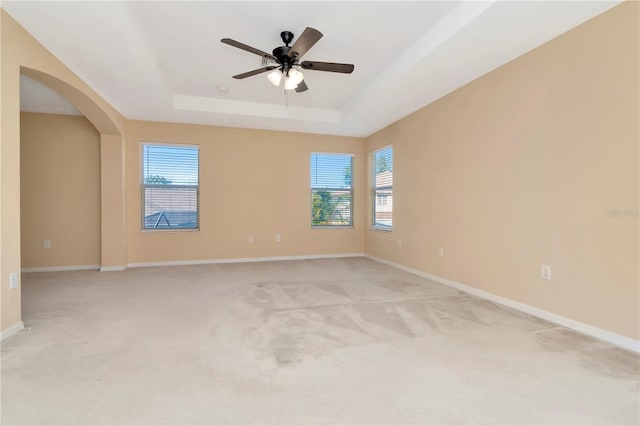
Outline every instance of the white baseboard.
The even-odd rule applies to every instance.
[[[364,257],[364,253],[349,253],[345,254],[335,254],[313,255],[287,256],[265,257],[241,258],[217,259],[190,260],[178,261],[143,262],[129,263],[128,266],[133,268],[142,267],[170,266],[200,265],[207,264],[249,263],[258,262],[280,261],[295,260],[303,260],[322,259],[341,258]]]
[[[70,266],[63,266],[41,267],[33,267],[21,268],[21,273],[44,272],[73,271],[82,270],[96,270],[100,269],[100,265],[72,265]]]
[[[127,267],[125,266],[102,266],[99,268],[100,272],[106,272],[123,271],[127,269]]]
[[[614,333],[559,315],[522,303],[509,299],[457,282],[383,259],[368,255],[364,256],[370,259],[382,263],[448,286],[493,302],[534,316],[607,342],[634,352],[640,353],[640,341],[633,339]]]
[[[24,323],[21,321],[9,327],[0,333],[0,341],[3,341],[8,338],[20,331],[24,329]]]

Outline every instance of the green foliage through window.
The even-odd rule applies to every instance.
[[[168,179],[163,176],[159,175],[151,175],[145,178],[145,184],[158,184],[167,185],[171,184],[171,180]]]
[[[335,209],[335,205],[332,201],[332,197],[330,192],[322,190],[314,192],[312,196],[313,204],[312,225],[328,225],[330,217],[331,217]]]
[[[352,156],[347,154],[336,154],[315,153],[311,155],[311,211],[311,226],[352,226]]]

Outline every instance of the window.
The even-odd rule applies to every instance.
[[[310,177],[311,187],[311,224],[315,227],[329,227],[352,226],[353,198],[352,184],[353,156],[348,154],[311,153]]]
[[[388,194],[380,194],[377,198],[377,205],[380,206],[384,206],[388,205]]]
[[[154,144],[145,144],[142,147],[141,218],[142,230],[176,230],[199,229],[199,147],[189,146]]]
[[[372,208],[372,227],[378,229],[391,230],[392,226],[393,206],[393,153],[392,146],[387,146],[376,151],[371,154],[370,165]]]

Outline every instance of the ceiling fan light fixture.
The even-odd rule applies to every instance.
[[[289,78],[294,80],[296,85],[296,86],[300,83],[301,83],[304,78],[304,76],[302,72],[296,69],[292,69],[289,73]]]
[[[297,86],[297,85],[294,80],[289,78],[285,78],[284,89],[285,90],[294,90]]]
[[[304,77],[303,73],[296,69],[291,69],[285,78],[285,90],[292,90],[296,89],[299,84],[303,81]]]
[[[276,69],[268,74],[267,75],[268,80],[275,86],[277,87],[279,86],[282,79],[283,75],[282,71],[280,69]]]

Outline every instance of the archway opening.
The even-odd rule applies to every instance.
[[[24,272],[64,269],[98,269],[101,261],[100,134],[87,118],[59,93],[48,86],[22,73],[20,77],[20,167],[21,265]]]

